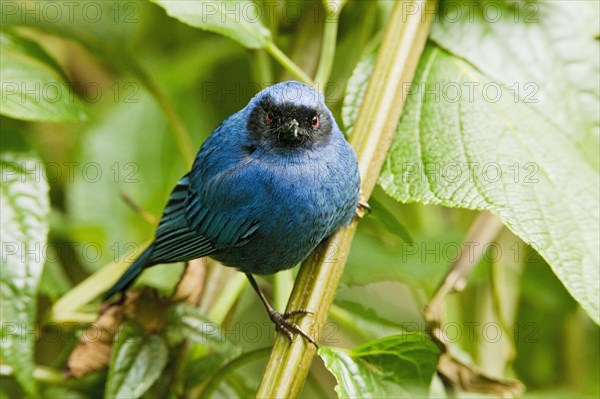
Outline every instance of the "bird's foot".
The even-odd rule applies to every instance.
[[[283,314],[279,313],[268,301],[260,289],[254,278],[250,273],[245,273],[251,285],[259,297],[266,309],[270,319],[276,325],[276,330],[281,332],[286,335],[290,342],[293,341],[293,333],[296,333],[300,335],[308,342],[313,344],[318,349],[316,342],[295,323],[287,320],[289,318],[296,315],[312,314],[312,312],[303,309],[287,311]]]
[[[276,325],[276,330],[286,335],[291,343],[293,340],[293,334],[296,333],[302,336],[307,341],[312,344],[318,349],[318,346],[311,336],[302,330],[300,326],[294,322],[287,319],[296,315],[312,314],[312,312],[303,309],[288,311],[282,314],[273,309],[268,312],[270,320]]]
[[[371,208],[369,204],[364,200],[360,199],[356,210],[356,216],[360,219],[361,219],[367,214],[371,213]]]

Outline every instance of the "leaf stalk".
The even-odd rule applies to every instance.
[[[406,99],[406,92],[403,88],[404,83],[412,81],[427,38],[435,7],[435,0],[397,2],[389,19],[370,81],[353,132],[351,143],[357,153],[362,180],[362,194],[365,199],[372,193],[390,145]],[[318,339],[334,297],[357,225],[356,219],[350,226],[338,232],[327,242],[320,245],[303,264],[299,272],[287,309],[306,309],[314,313],[312,317],[305,316],[297,322],[303,330],[312,333],[313,338]],[[303,385],[316,350],[314,346],[299,338],[290,343],[285,336],[278,334],[257,392],[257,397],[298,397]],[[403,15],[407,3],[411,3],[417,12],[410,15]]]

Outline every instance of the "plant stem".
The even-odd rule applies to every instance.
[[[116,262],[103,267],[76,286],[69,291],[56,302],[52,308],[51,315],[51,320],[57,322],[69,321],[72,315],[80,308],[93,300],[109,288],[113,281],[115,276],[120,276],[127,268],[128,264],[121,262]]]
[[[80,314],[76,311],[90,302],[106,291],[115,282],[115,278],[122,275],[130,264],[121,261],[115,262],[103,267],[73,288],[60,298],[53,306],[51,311],[50,320],[57,322],[68,322],[73,321],[74,315]],[[137,257],[141,250],[130,255],[133,257]],[[147,243],[139,248],[144,248],[149,244]]]
[[[453,263],[424,312],[425,318],[429,322],[437,322],[441,323],[441,317],[443,301],[448,293],[454,291],[461,291],[465,286],[467,276],[480,259],[483,254],[480,250],[474,259],[468,248],[460,252],[460,257]],[[464,241],[464,245],[469,245],[474,242],[485,246],[495,238],[499,233],[503,226],[501,222],[493,215],[486,210],[478,214],[469,231]]]
[[[325,23],[324,28],[323,39],[319,61],[315,78],[315,82],[316,82],[320,91],[323,93],[328,82],[333,66],[336,49],[336,43],[340,12],[344,3],[341,3],[339,7],[327,8],[328,13],[325,18]]]
[[[351,141],[357,153],[362,180],[362,196],[367,199],[373,190],[388,150],[406,98],[406,91],[401,89],[404,84],[412,80],[427,38],[433,14],[428,12],[436,7],[434,0],[415,1],[416,14],[403,15],[404,2],[397,2],[390,17],[378,55],[354,129]],[[317,339],[324,324],[343,270],[357,225],[356,220],[349,227],[338,232],[327,242],[320,245],[303,264],[298,275],[287,309],[306,309],[314,313],[311,318],[308,314],[298,321],[299,326]],[[305,380],[316,348],[299,338],[290,343],[284,335],[277,334],[275,343],[257,392],[257,397],[298,397]],[[334,248],[336,261],[332,263],[328,256],[327,248]]]
[[[162,109],[168,121],[172,128],[174,139],[183,158],[185,164],[188,169],[192,166],[194,159],[194,149],[191,138],[183,121],[175,109],[167,98],[157,85],[138,67],[137,72],[138,76],[144,83],[146,87],[155,98],[159,105]]]
[[[312,86],[314,83],[311,78],[290,59],[276,46],[274,42],[268,42],[267,47],[266,45],[265,50],[270,54],[287,70],[291,73],[302,82],[308,85]]]
[[[195,152],[191,137],[183,121],[169,100],[158,85],[154,81],[146,72],[145,70],[129,57],[122,57],[123,61],[124,67],[130,70],[142,83],[153,96],[162,110],[170,126],[176,144],[185,164],[186,168],[191,168],[195,157]]]
[[[511,397],[521,393],[524,389],[522,383],[516,380],[500,379],[488,376],[476,367],[466,363],[453,356],[449,348],[449,343],[442,330],[442,319],[443,301],[449,292],[463,290],[468,274],[479,261],[483,254],[483,250],[472,255],[471,251],[462,251],[458,259],[451,265],[449,270],[424,312],[425,319],[428,324],[428,332],[433,341],[437,344],[441,351],[437,371],[442,380],[447,391],[452,392],[456,390],[486,393],[501,397]],[[500,221],[493,215],[487,211],[479,212],[462,244],[466,246],[476,243],[484,247],[496,237],[503,227]]]

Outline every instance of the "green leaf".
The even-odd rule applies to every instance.
[[[436,369],[439,349],[426,335],[419,333],[407,333],[387,337],[360,345],[353,350],[355,356],[368,363],[384,374],[383,378],[410,389],[411,386],[428,387]]]
[[[335,377],[338,383],[335,389],[339,398],[354,398],[407,397],[426,393],[437,366],[437,359],[439,351],[436,345],[422,333],[394,335],[360,345],[351,351],[329,347],[321,347],[318,352],[328,369]]]
[[[563,130],[527,104],[515,100],[508,87],[492,81],[466,62],[437,47],[430,46],[424,55],[415,80],[419,85],[421,94],[449,84],[459,88],[458,101],[436,95],[414,95],[410,96],[379,182],[388,194],[400,201],[442,204],[448,206],[491,211],[519,236],[535,248],[547,261],[566,287],[597,323],[599,319],[600,256],[598,247],[600,190],[598,172],[586,162],[581,150]],[[472,90],[473,83],[480,88],[493,86],[500,89],[492,101],[483,90]]]
[[[76,121],[86,119],[82,104],[64,80],[64,75],[56,63],[34,42],[2,29],[0,33],[0,49],[2,56],[0,65],[1,87],[1,114],[18,119],[38,121]]]
[[[169,336],[171,340],[176,341],[182,338],[187,338],[194,342],[205,345],[219,352],[227,354],[233,354],[239,352],[240,349],[232,344],[221,330],[219,325],[204,315],[200,309],[181,302],[170,309],[168,317],[169,321]]]
[[[366,306],[362,303],[344,300],[336,300],[335,304],[330,308],[329,317],[339,325],[345,329],[351,332],[363,341],[381,338],[386,336],[403,332],[403,326],[399,324],[379,316],[375,310]]]
[[[366,364],[353,356],[351,352],[342,349],[323,346],[319,348],[318,353],[324,362],[326,367],[335,377],[338,383],[335,388],[339,398],[381,398],[386,397],[387,393],[382,386],[379,374],[373,370]]]
[[[128,328],[127,326],[121,328],[115,342],[105,393],[105,398],[137,398],[143,395],[159,377],[167,362],[168,350],[164,338],[159,335],[144,336],[141,327]]]
[[[368,81],[372,71],[374,62],[375,62],[376,52],[371,52],[361,59],[354,69],[346,87],[341,114],[346,134],[350,135],[360,107],[365,92],[367,87]]]
[[[129,51],[133,44],[139,36],[140,32],[147,28],[144,22],[162,23],[146,16],[153,7],[149,2],[141,1],[118,3],[89,0],[83,0],[73,3],[69,0],[55,0],[51,6],[44,4],[33,7],[26,7],[18,2],[5,3],[4,13],[2,21],[4,27],[18,27],[25,26],[54,34],[71,38],[84,43],[87,51],[95,52],[95,44],[100,44],[110,47],[119,46],[120,48],[113,51],[122,52]],[[118,63],[123,60],[111,60]]]
[[[538,111],[549,121],[560,126],[591,164],[597,167],[600,159],[599,145],[600,121],[600,47],[598,43],[598,21],[600,17],[600,2],[530,2],[477,1],[473,2],[442,3],[440,11],[441,15],[432,29],[432,39],[443,48],[471,63],[484,74],[505,85],[513,93]]]
[[[571,128],[563,128],[540,111],[538,106],[527,102],[501,82],[493,81],[469,63],[433,45],[429,45],[421,60],[413,86],[407,88],[409,96],[403,115],[379,181],[384,191],[401,202],[416,202],[491,211],[507,226],[542,255],[572,295],[596,322],[600,322],[599,308],[600,296],[600,251],[597,244],[600,221],[600,190],[598,170],[586,160],[585,151]],[[355,115],[361,101],[347,101],[345,105],[347,115]],[[363,72],[356,77],[368,76],[371,69],[362,65]]]
[[[186,366],[186,370],[185,389],[188,390],[200,384],[205,382],[218,370],[228,362],[229,356],[216,352],[214,353],[204,354],[201,356],[189,360]]]
[[[430,248],[441,248],[448,249],[462,238],[450,229],[442,235],[432,237],[426,236],[415,236],[415,243],[404,242],[394,237],[386,237],[386,242],[382,242],[382,234],[377,235],[368,233],[363,227],[358,230],[357,237],[353,242],[349,258],[345,267],[343,277],[343,283],[350,285],[363,285],[390,280],[397,281],[415,288],[425,290],[428,296],[434,292],[445,272],[440,266],[440,260],[445,253],[439,257],[429,256],[424,256],[425,242],[431,242]],[[449,251],[448,256],[454,256]],[[366,220],[364,225],[368,226]]]
[[[2,259],[0,263],[0,301],[2,305],[1,336],[2,359],[12,367],[17,380],[26,392],[32,396],[37,396],[37,388],[35,382],[31,377],[34,367],[35,322],[37,309],[36,296],[44,262],[43,249],[46,245],[48,229],[47,217],[49,213],[48,183],[41,176],[42,167],[40,160],[31,154],[2,152],[0,156],[2,183],[0,187],[0,217],[2,221],[0,229]]]
[[[373,196],[369,199],[369,204],[371,208],[373,217],[375,219],[385,227],[389,231],[400,238],[407,243],[413,243],[413,239],[405,226],[397,220],[395,216],[381,203]]]
[[[193,1],[171,0],[150,0],[166,10],[167,14],[191,26],[226,36],[246,47],[256,49],[265,47],[271,40],[270,32],[260,21],[260,7],[251,1],[240,1],[226,0],[218,2],[206,0]]]

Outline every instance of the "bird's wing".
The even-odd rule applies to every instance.
[[[261,205],[263,194],[260,188],[256,186],[257,182],[252,178],[253,172],[248,173],[249,169],[239,165],[223,171],[205,179],[196,179],[203,184],[197,184],[193,174],[188,196],[186,199],[185,212],[187,223],[190,228],[209,240],[217,249],[243,245],[258,230],[260,223],[257,210]]]
[[[209,255],[219,249],[242,245],[259,229],[259,223],[254,216],[257,203],[260,197],[253,189],[251,182],[245,181],[246,176],[226,171],[203,180],[201,184],[190,182],[194,177],[189,174],[183,177],[172,191],[157,230],[151,257],[152,264],[190,260]]]
[[[188,195],[190,184],[189,179],[189,175],[185,175],[177,184],[170,195],[169,200],[165,208],[159,225],[157,229],[152,251],[151,256],[152,264],[185,261],[210,255],[215,249],[210,240],[189,228],[185,218],[185,202]]]

